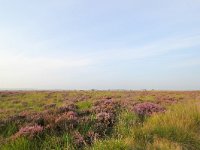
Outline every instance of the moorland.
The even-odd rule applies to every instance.
[[[153,90],[149,91],[144,90],[142,91],[105,91],[91,90],[85,91],[79,90],[75,91],[0,91],[0,150],[49,150],[53,149],[60,150],[74,150],[78,149],[89,150],[200,150],[200,91],[157,91]]]

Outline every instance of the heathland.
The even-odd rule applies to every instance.
[[[200,91],[136,91],[98,91],[94,90],[88,91],[78,91],[0,91],[0,150],[50,150],[54,149],[59,150],[74,150],[78,149],[89,150],[200,150]]]

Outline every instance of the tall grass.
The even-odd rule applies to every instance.
[[[123,138],[123,140],[111,138],[112,139],[108,139],[96,141],[92,147],[88,147],[84,150],[132,150],[132,149],[131,145],[127,143]]]
[[[184,149],[192,150],[196,150],[200,149],[200,138],[199,134],[200,120],[200,111],[196,103],[192,102],[188,103],[180,104],[174,106],[165,113],[163,114],[158,114],[153,116],[149,118],[142,128],[139,128],[135,130],[134,138],[137,141],[144,144],[141,146],[145,147],[147,143],[154,143],[157,138],[165,139],[174,143],[178,144]]]
[[[15,133],[18,129],[15,123],[8,122],[8,123],[0,128],[0,135],[4,137],[8,137]]]
[[[48,135],[42,138],[28,139],[24,137],[16,139],[14,142],[14,140],[10,140],[8,143],[1,147],[0,148],[2,150],[41,150],[64,150],[62,149],[69,150],[74,150],[75,148],[72,143],[72,140],[71,135],[67,134],[63,134],[62,136],[57,136],[53,135],[49,136]]]
[[[200,108],[196,102],[190,102],[184,103],[172,106],[169,110],[164,113],[160,114],[156,114],[149,118],[142,124],[138,124],[137,120],[137,116],[136,116],[131,112],[125,111],[120,114],[118,123],[116,126],[114,136],[106,140],[98,141],[90,149],[96,150],[97,149],[101,150],[102,149],[108,149],[112,150],[123,149],[148,150],[183,150],[181,149],[188,150],[200,150]]]

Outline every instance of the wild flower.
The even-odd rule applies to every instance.
[[[152,103],[148,102],[143,102],[145,103],[140,103],[135,105],[133,108],[134,112],[139,115],[142,116],[149,116],[153,114],[153,113],[162,112],[165,110],[163,107],[157,104]]]
[[[39,113],[33,116],[32,117],[33,122],[37,124],[43,126],[47,126],[45,125],[51,124],[55,122],[55,115],[54,114],[50,114],[47,112],[42,112],[44,113]]]
[[[94,111],[92,112],[98,113],[102,112],[106,112],[115,113],[120,106],[118,102],[112,101],[114,100],[108,99],[110,100],[105,100],[97,101],[94,105],[92,110]]]
[[[43,131],[43,127],[38,125],[33,125],[35,126],[26,126],[21,128],[14,136],[14,138],[17,138],[23,136],[27,136],[29,138],[33,138],[34,137]]]
[[[110,113],[104,112],[100,112],[102,113],[98,113],[96,116],[97,121],[100,122],[104,123],[109,122],[109,123],[113,122],[114,118],[114,115]]]
[[[73,111],[68,111],[70,112],[66,112],[68,113],[66,114],[69,119],[77,119],[77,113]]]
[[[79,149],[83,147],[85,144],[86,146],[86,143],[83,136],[78,132],[75,132],[73,136],[74,140],[74,146],[75,144],[78,149]]]
[[[115,115],[111,113],[103,112],[99,113],[96,116],[95,127],[95,132],[102,136],[104,136],[111,131],[112,128],[114,124],[115,120]]]
[[[64,131],[74,129],[77,125],[78,124],[78,120],[77,113],[72,111],[71,111],[69,112],[68,112],[64,114],[63,114],[60,116],[55,120],[55,125],[57,129],[63,131],[61,130],[66,130]]]
[[[69,105],[59,107],[57,110],[57,113],[64,113],[70,111],[76,111],[77,107],[77,106],[73,104],[69,104]]]

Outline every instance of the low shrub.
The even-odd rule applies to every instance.
[[[162,112],[166,111],[165,110],[163,107],[157,104],[152,103],[148,102],[143,102],[145,103],[140,103],[133,106],[133,111],[137,114],[141,121],[144,121],[145,117],[149,116],[155,113]]]
[[[77,113],[72,111],[68,111],[70,112],[65,113],[60,116],[55,120],[55,124],[54,126],[56,131],[60,132],[73,130],[78,124],[78,120]]]
[[[33,125],[35,126],[26,126],[21,128],[13,137],[15,139],[19,137],[26,136],[24,137],[32,138],[36,136],[41,133],[42,133],[43,129],[43,127],[38,125]]]

